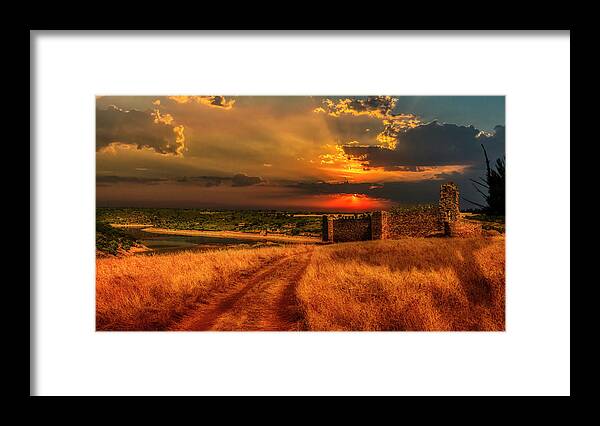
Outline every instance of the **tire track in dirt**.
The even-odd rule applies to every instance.
[[[304,252],[278,259],[246,277],[241,276],[238,283],[222,293],[218,293],[206,304],[199,306],[171,328],[171,330],[188,331],[206,331],[210,330],[239,331],[261,330],[266,331],[280,331],[301,330],[305,329],[302,315],[296,300],[296,288],[310,261],[314,247],[308,246]]]

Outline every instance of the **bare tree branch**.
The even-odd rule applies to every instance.
[[[490,169],[489,159],[487,153],[487,152],[483,144],[481,144],[482,148],[483,149],[486,162],[487,173],[488,179],[491,174]]]
[[[479,182],[473,179],[468,179],[471,181],[475,184],[479,185],[487,189],[489,189],[489,186],[485,184]]]
[[[474,184],[473,186],[484,198],[484,199],[488,200],[488,195],[487,195],[476,186]]]
[[[483,205],[472,201],[463,197],[460,197],[464,200],[470,203],[485,209],[487,207]]]

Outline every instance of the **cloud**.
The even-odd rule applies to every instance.
[[[440,114],[436,130],[429,121],[414,127],[406,126],[397,134],[394,148],[379,142],[377,136],[385,133],[385,120],[407,125],[410,117],[395,112],[413,112],[423,121],[424,112],[401,98],[394,104],[392,97],[330,97],[331,103],[324,103],[322,97],[240,97],[221,99],[210,97],[200,97],[178,102],[165,96],[108,97],[97,100],[97,106],[107,118],[99,117],[97,168],[99,175],[110,175],[167,178],[154,186],[149,182],[122,181],[118,184],[101,182],[106,199],[119,195],[122,204],[144,197],[149,206],[161,196],[165,205],[177,205],[175,193],[179,194],[181,206],[189,201],[201,205],[207,199],[222,194],[223,206],[254,204],[254,194],[277,194],[278,201],[294,200],[293,189],[280,184],[281,180],[368,183],[368,187],[337,187],[319,186],[319,191],[341,191],[347,193],[362,193],[381,198],[386,196],[408,202],[422,199],[419,187],[435,201],[444,173],[458,171],[461,175],[461,196],[477,201],[467,177],[477,177],[484,174],[485,165],[480,144],[483,140],[492,162],[504,153],[504,127],[487,133],[478,130],[492,130],[494,124],[477,125],[466,115],[458,122]],[[172,154],[180,125],[185,126],[185,150],[178,156]],[[483,114],[486,122],[504,124],[502,114]],[[450,110],[462,111],[463,105],[455,102]],[[442,120],[467,127],[453,129]],[[219,105],[230,105],[234,98],[236,103],[228,110]],[[233,177],[237,173],[244,175],[235,179],[235,188]],[[459,176],[446,176],[458,182]],[[316,107],[322,108],[319,113],[313,112]],[[428,114],[428,121],[437,115]]]
[[[325,112],[332,116],[337,117],[343,114],[362,115],[369,115],[380,119],[387,118],[391,113],[395,105],[396,99],[389,96],[375,96],[364,99],[352,99],[348,98],[338,100],[337,102],[327,98],[322,101],[324,106],[316,108],[313,112]]]
[[[106,175],[102,176],[97,176],[96,181],[97,185],[103,186],[112,185],[120,183],[131,183],[149,185],[155,185],[167,181],[167,179],[161,178],[148,178],[129,176],[125,176]]]
[[[232,179],[226,177],[226,178],[211,176],[198,176],[190,177],[184,176],[182,177],[175,178],[175,181],[179,183],[184,183],[196,185],[204,187],[211,187],[220,186],[224,181]]]
[[[460,126],[452,124],[442,124],[435,121],[430,123],[403,131],[399,138],[398,143],[394,149],[377,146],[369,146],[343,145],[344,153],[352,159],[358,159],[367,167],[380,167],[386,170],[395,170],[418,171],[423,167],[461,164],[466,165],[475,165],[484,161],[481,143],[485,146],[491,160],[504,155],[505,141],[505,126],[496,126],[495,132],[483,132],[471,126]]]
[[[240,173],[231,177],[225,176],[226,177],[218,176],[194,176],[190,177],[184,176],[173,179],[178,183],[184,183],[207,187],[211,187],[225,185],[235,187],[251,186],[260,184],[266,181],[260,177],[250,176]]]
[[[319,113],[325,113],[333,117],[339,117],[343,115],[362,116],[367,116],[381,120],[384,129],[375,137],[380,146],[393,149],[396,145],[398,139],[398,135],[405,129],[409,129],[418,126],[421,122],[415,114],[394,114],[393,110],[398,99],[390,96],[372,96],[372,97],[349,99],[351,98],[341,99],[335,101],[327,98],[323,100],[323,106],[315,108],[312,112]]]
[[[217,108],[228,110],[232,108],[235,103],[235,100],[228,100],[223,96],[169,96],[169,99],[181,104],[192,103],[196,103],[207,106]]]
[[[264,182],[264,180],[260,177],[248,176],[244,174],[237,174],[233,176],[232,181],[232,186],[238,187],[243,186],[247,186],[256,185]]]
[[[182,155],[185,145],[184,125],[175,125],[174,118],[169,114],[161,114],[157,107],[152,111],[126,110],[111,106],[106,109],[96,109],[96,147],[98,151],[111,148],[112,144],[122,144],[134,146],[138,149],[146,148],[162,154]]]
[[[294,182],[286,184],[287,187],[294,188],[303,193],[308,194],[336,194],[359,193],[367,193],[374,184],[372,183],[355,183],[343,182],[335,183],[320,181],[315,182]]]
[[[161,183],[177,184],[194,185],[204,187],[228,186],[235,187],[240,187],[257,185],[266,182],[260,177],[251,176],[241,173],[233,176],[181,176],[170,178],[148,178],[132,176],[117,176],[113,175],[97,176],[96,180],[98,185],[105,186],[122,183],[151,185],[155,185]]]

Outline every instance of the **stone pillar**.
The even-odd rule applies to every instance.
[[[329,240],[328,221],[328,217],[327,215],[323,215],[322,218],[322,241],[327,241]]]
[[[456,232],[457,222],[444,221],[443,223],[444,231],[444,235],[448,237],[451,237],[456,236]]]
[[[328,241],[333,242],[334,242],[334,217],[330,216],[328,216],[327,219],[328,239]]]
[[[450,237],[453,233],[454,226],[459,218],[459,193],[457,185],[451,182],[441,185],[440,191],[439,208],[439,213],[441,226],[443,226],[444,234]]]
[[[388,211],[377,211],[372,213],[371,218],[371,234],[372,240],[385,239],[389,238],[388,223]]]

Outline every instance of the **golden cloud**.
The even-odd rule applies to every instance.
[[[328,99],[323,99],[323,107],[317,107],[312,111],[316,113],[325,113],[333,117],[338,117],[344,114],[359,116],[370,116],[381,120],[384,127],[383,131],[377,135],[376,139],[380,146],[392,149],[396,147],[399,133],[406,129],[413,128],[421,124],[420,118],[413,114],[395,114],[392,112],[398,99],[390,96],[375,96],[362,99],[352,99],[348,98],[335,101]]]
[[[157,153],[178,156],[182,155],[185,148],[184,125],[175,125],[175,120],[171,114],[162,114],[157,107],[152,111],[128,110],[122,109],[111,105],[108,109],[96,109],[96,143],[98,152],[105,152],[114,153],[125,146],[140,149],[150,149]]]
[[[151,114],[151,115],[154,119],[154,123],[157,124],[161,123],[169,125],[173,123],[174,119],[172,115],[167,113],[168,114],[161,114],[159,110],[160,109],[155,109]]]
[[[347,178],[359,174],[363,174],[366,170],[360,158],[348,156],[341,145],[326,144],[323,147],[327,152],[318,156],[321,166],[321,170],[327,172],[331,177],[340,178]]]
[[[235,103],[235,100],[230,99],[228,100],[223,96],[168,96],[169,99],[181,104],[192,103],[196,103],[207,106],[227,110],[231,109]]]

